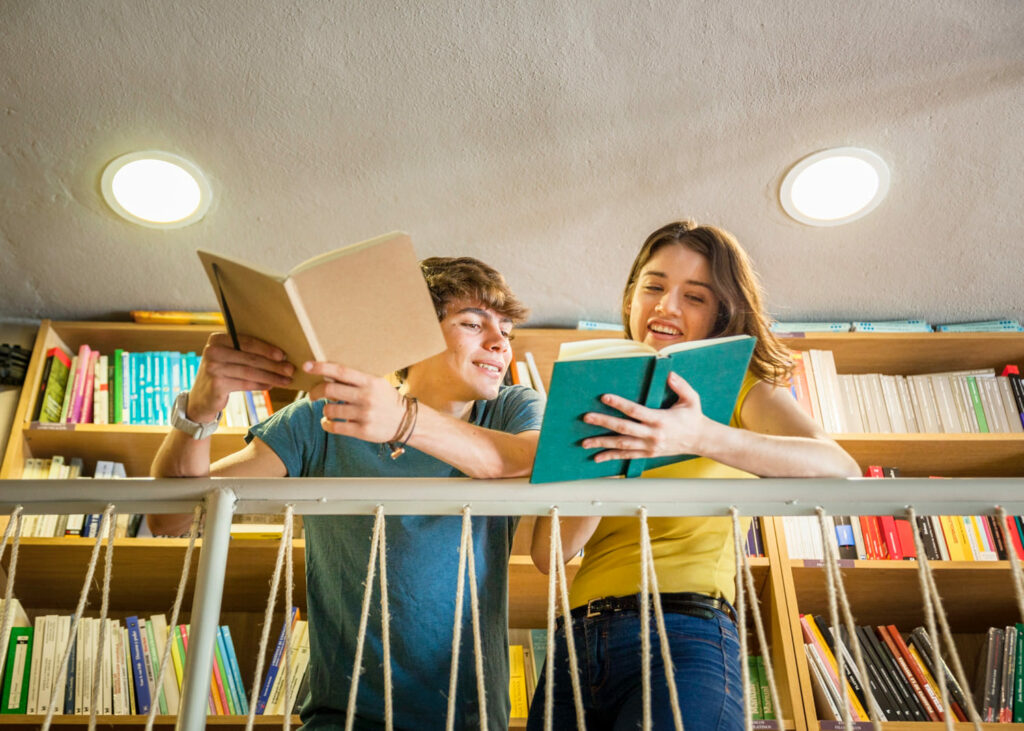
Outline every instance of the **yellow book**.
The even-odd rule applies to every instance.
[[[144,324],[183,324],[206,325],[225,325],[222,312],[157,311],[141,310],[131,310],[130,314],[134,322]]]
[[[959,532],[955,528],[954,516],[940,516],[940,522],[951,561],[958,561],[969,560],[965,555],[963,546]]]
[[[927,665],[923,660],[917,649],[913,643],[909,643],[907,647],[909,652],[919,666],[928,686],[925,690],[939,707],[942,708],[943,704],[940,697],[938,684],[930,672]]]
[[[826,642],[816,623],[810,615],[805,615],[807,620],[807,624],[823,651],[827,661],[838,678],[838,665],[833,653]],[[845,677],[841,680],[845,683],[849,700],[854,711],[859,716],[853,720],[861,721],[865,721],[869,720],[869,716],[850,685],[849,681]]]
[[[511,704],[510,718],[525,719],[528,715],[528,700],[526,686],[524,653],[522,645],[509,645],[510,675],[509,691]]]
[[[181,637],[179,628],[175,627],[172,631],[171,642],[171,658],[177,683],[180,691],[182,685],[183,674],[184,666],[183,659],[181,655]]]

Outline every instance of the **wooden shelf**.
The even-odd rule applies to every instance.
[[[1024,434],[835,434],[836,441],[853,456],[865,473],[869,465],[897,466],[901,476],[914,477],[942,476],[947,477],[988,477],[1024,475]]]
[[[0,715],[0,727],[14,731],[36,731],[41,727],[45,719],[45,715]],[[146,716],[131,716],[97,715],[97,729],[145,728]],[[225,716],[211,715],[206,718],[206,726],[231,731],[245,729],[247,720],[246,716]],[[89,728],[89,715],[55,715],[52,719],[51,729],[77,729]],[[258,727],[281,727],[283,722],[282,715],[256,715],[254,725]],[[154,721],[154,728],[169,731],[175,728],[176,717],[168,715],[156,715]],[[299,716],[292,716],[292,728],[298,728],[300,724]]]

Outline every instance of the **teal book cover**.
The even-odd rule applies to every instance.
[[[599,412],[622,418],[622,413],[601,403],[601,395],[612,393],[653,408],[665,408],[675,403],[676,395],[667,385],[668,373],[676,372],[698,392],[704,415],[720,423],[729,422],[756,340],[746,335],[679,343],[657,352],[645,344],[624,340],[596,340],[564,344],[554,365],[540,438],[531,477],[531,483],[539,483],[616,476],[637,477],[642,471],[690,459],[695,455],[675,455],[645,460],[595,462],[592,457],[601,450],[581,448],[584,439],[609,433],[601,427],[584,423],[582,417],[589,412]]]

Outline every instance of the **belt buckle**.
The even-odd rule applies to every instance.
[[[587,610],[585,618],[590,618],[601,615],[601,611],[598,607],[602,601],[601,599],[593,599],[587,602]]]

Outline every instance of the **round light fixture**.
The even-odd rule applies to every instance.
[[[804,158],[791,168],[782,181],[780,192],[780,201],[786,213],[796,220],[812,226],[834,226],[844,224],[862,217],[879,205],[888,192],[890,176],[888,167],[882,158],[869,150],[852,147],[841,147],[818,152]]]
[[[122,155],[107,165],[101,179],[102,194],[109,206],[120,216],[139,225],[155,228],[179,228],[201,220],[211,205],[212,193],[208,182],[200,169],[190,161],[175,154],[156,150],[149,150]]]

